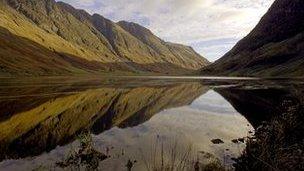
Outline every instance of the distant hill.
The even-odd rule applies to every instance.
[[[149,73],[176,74],[192,72],[209,64],[209,62],[197,53],[190,47],[182,45],[165,42],[156,36],[149,30],[137,24],[133,23],[123,22],[115,23],[98,14],[91,15],[83,10],[76,9],[70,5],[62,2],[57,2],[54,0],[0,0],[0,75],[55,75],[78,74],[109,72],[130,73]]]
[[[304,72],[304,4],[304,0],[276,0],[269,10],[261,20],[257,26],[252,31],[252,32],[239,42],[237,44],[234,48],[213,64],[203,69],[202,70],[201,74],[224,75],[251,76],[303,76]]]

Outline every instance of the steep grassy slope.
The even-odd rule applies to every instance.
[[[120,71],[131,72],[128,68],[121,63],[106,63],[108,64],[95,61],[90,61],[77,56],[72,55],[58,52],[55,50],[51,50],[37,43],[25,38],[19,37],[14,35],[6,29],[0,27],[0,44],[1,48],[0,53],[0,75],[6,76],[29,75],[31,76],[36,75],[63,75],[83,74],[105,72],[112,71],[118,68]]]
[[[200,55],[198,54],[190,47],[189,47],[182,45],[171,43],[166,42],[155,36],[150,30],[135,23],[123,21],[116,23],[132,35],[147,45],[151,48],[165,61],[170,63],[174,63],[176,61],[182,66],[186,68],[196,68],[200,66],[205,66],[209,64],[209,62],[205,59],[202,60],[196,57]]]
[[[130,71],[129,67],[126,67],[126,64],[122,64],[121,62],[114,67],[110,67],[111,63],[103,64],[106,63],[106,58],[97,57],[95,53],[89,50],[87,50],[76,44],[74,44],[62,38],[55,34],[46,31],[35,25],[26,18],[4,4],[0,4],[0,37],[1,41],[0,58],[0,75],[49,75],[89,73],[98,71],[108,71],[116,69],[124,71]]]
[[[59,52],[74,55],[86,59],[90,60],[103,61],[102,58],[97,58],[97,55],[91,51],[87,50],[76,44],[65,39],[50,31],[45,29],[46,26],[42,25],[36,24],[31,20],[24,15],[21,14],[15,10],[4,4],[0,6],[0,16],[1,14],[0,26],[8,30],[13,34],[17,36],[26,38],[35,42],[51,50],[55,50]],[[41,14],[37,14],[37,16],[44,16]],[[75,37],[79,37],[76,34]],[[31,2],[30,0],[26,2]],[[31,14],[26,14],[29,15]]]
[[[120,71],[174,73],[190,72],[199,68],[207,64],[207,61],[191,49],[185,46],[181,46],[177,51],[182,55],[177,55],[173,58],[170,52],[163,54],[160,53],[127,31],[117,24],[97,14],[91,15],[84,11],[76,9],[69,5],[61,2],[55,2],[55,0],[34,0],[30,1],[24,0],[2,0],[0,6],[0,27],[10,32],[12,36],[25,38],[44,47],[44,51],[49,50],[56,55],[43,55],[46,56],[53,56],[53,58],[58,59],[58,54],[71,57],[69,60],[63,58],[63,62],[69,63],[76,58],[77,62],[76,73],[80,72],[84,73],[91,72],[92,68],[88,70],[86,66],[82,66],[81,62],[78,61],[80,59],[94,63],[94,71]],[[55,67],[54,71],[40,71],[34,72],[36,68],[33,68],[33,72],[28,74],[42,75],[59,74],[66,74],[66,71],[60,72],[62,68],[65,68],[74,74],[75,68],[72,69],[64,65]],[[19,53],[20,49],[12,49],[13,54],[8,55],[3,52],[1,58],[4,59],[1,65],[5,66],[8,59],[13,58],[21,61],[24,60],[22,56],[14,55]],[[23,67],[19,67],[19,63],[11,64],[17,67],[14,71],[6,70],[2,70],[1,73],[6,74],[17,74],[22,74]],[[28,48],[28,55],[39,56],[44,54],[36,54],[35,49]],[[17,38],[14,38],[16,44],[20,45],[26,42],[18,42]],[[29,62],[38,63],[33,59],[25,58]],[[28,70],[31,70],[32,65],[28,65]],[[52,63],[48,68],[53,68]],[[152,34],[153,38],[158,38]],[[104,67],[99,67],[102,63]],[[45,68],[44,63],[41,67]]]
[[[304,21],[304,2],[301,0],[295,0],[291,1],[287,0],[276,0],[272,6],[251,33],[239,42],[237,44],[232,50],[219,60],[202,71],[203,74],[237,75],[248,76],[302,76],[304,73]]]
[[[106,37],[109,41],[112,47],[117,54],[125,59],[125,61],[144,64],[159,63],[169,63],[184,68],[197,70],[200,66],[204,66],[209,64],[209,62],[198,54],[191,48],[186,46],[180,45],[178,47],[180,48],[175,48],[176,46],[170,46],[171,44],[165,42],[156,36],[149,30],[139,25],[134,23],[130,23],[123,21],[115,23],[97,14],[91,16],[83,11],[82,10],[78,10],[67,4],[60,2],[59,5],[66,10],[72,14],[81,21],[84,21],[95,28]],[[170,67],[159,66],[161,70],[168,70],[168,68],[170,72]],[[173,54],[167,46],[171,47],[175,51]],[[152,71],[156,69],[154,68]]]

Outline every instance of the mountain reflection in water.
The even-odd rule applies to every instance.
[[[279,88],[273,81],[243,80],[208,80],[168,79],[119,78],[103,79],[75,79],[49,78],[45,80],[12,80],[8,79],[1,82],[0,97],[0,160],[0,170],[28,170],[40,167],[42,161],[48,168],[53,167],[58,160],[63,160],[72,149],[77,147],[77,138],[79,134],[88,131],[92,133],[92,140],[95,148],[102,152],[111,156],[100,164],[99,168],[110,170],[123,170],[128,160],[136,160],[133,169],[138,170],[147,170],[167,159],[172,158],[172,149],[177,150],[174,162],[179,164],[183,159],[183,155],[178,157],[178,154],[188,154],[190,168],[198,161],[202,163],[211,160],[219,160],[226,167],[231,167],[232,157],[238,157],[245,148],[245,143],[234,143],[230,140],[251,136],[253,129],[252,124],[255,128],[262,121],[272,116],[272,105],[282,100],[272,95],[284,97],[284,93],[289,94],[289,88],[286,84]],[[224,144],[212,144],[212,139],[220,139]],[[261,106],[266,111],[261,111]]]

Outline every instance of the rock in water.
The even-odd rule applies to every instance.
[[[220,139],[214,139],[210,141],[214,144],[223,144],[224,142]]]

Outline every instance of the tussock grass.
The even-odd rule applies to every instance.
[[[200,171],[220,171],[227,170],[222,164],[218,158],[209,153],[209,158],[202,158],[198,156],[203,152],[197,152],[192,144],[183,144],[176,140],[172,140],[168,142],[163,140],[157,135],[156,141],[152,143],[151,148],[148,152],[141,149],[139,149],[139,153],[142,160],[145,166],[145,170],[150,171],[187,171],[191,170]],[[149,156],[146,154],[150,152]]]
[[[76,149],[71,149],[71,151],[66,159],[60,162],[55,163],[58,167],[66,169],[67,168],[73,170],[78,170],[82,169],[89,170],[98,170],[99,164],[102,161],[108,158],[109,157],[100,152],[96,150],[95,150],[90,132],[84,132],[78,136],[78,140],[80,144],[78,148]]]
[[[237,158],[236,170],[271,170],[275,171],[286,170],[292,170],[292,171],[304,169],[304,162],[303,158],[304,154],[304,134],[303,136],[304,128],[304,111],[303,107],[299,104],[294,105],[293,101],[285,100],[282,104],[282,108],[286,109],[282,113],[278,115],[268,122],[264,122],[257,130],[254,138],[249,141],[245,150],[242,156],[238,160]]]

